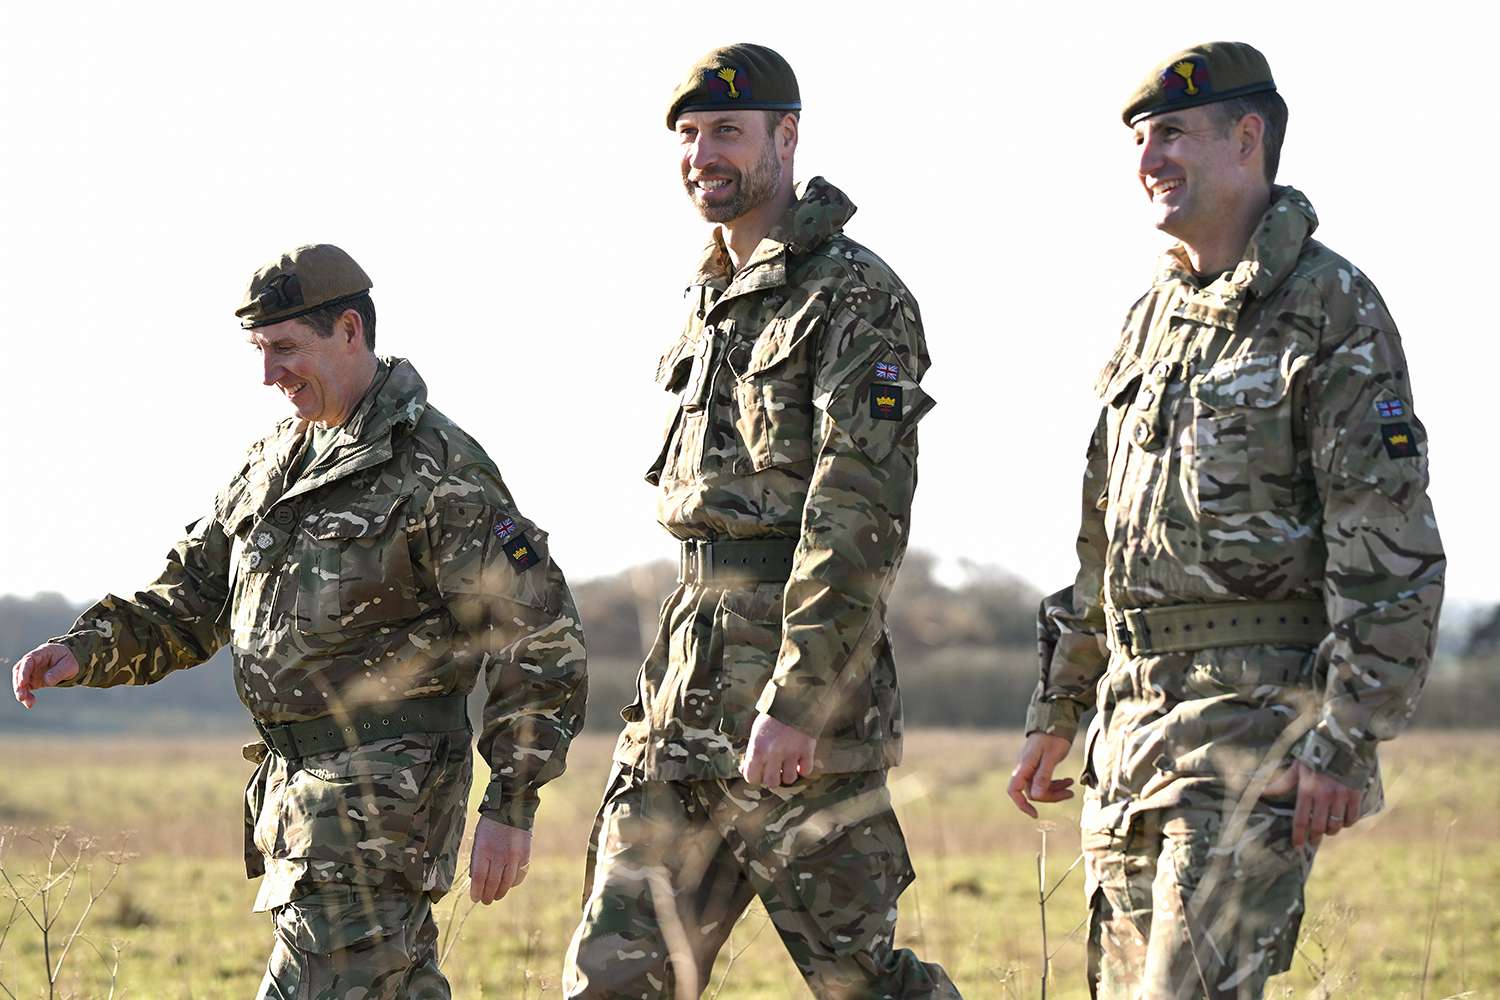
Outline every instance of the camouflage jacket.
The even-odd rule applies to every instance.
[[[819,737],[816,766],[821,771],[855,771],[892,766],[900,758],[900,700],[885,621],[886,602],[907,542],[917,456],[915,425],[934,403],[919,384],[929,364],[916,300],[884,262],[841,232],[855,206],[821,177],[799,187],[797,202],[735,274],[719,234],[709,244],[688,292],[689,320],[658,364],[657,383],[678,398],[661,450],[646,479],[659,487],[658,519],[676,539],[790,539],[797,545],[788,581],[737,588],[680,586],[665,603],[658,643],[640,673],[638,702],[627,708],[616,757],[662,779],[729,777],[736,772],[758,711]]]
[[[1180,801],[1196,784],[1231,785],[1248,777],[1272,751],[1278,765],[1286,752],[1378,798],[1376,743],[1397,735],[1412,714],[1434,647],[1446,563],[1429,499],[1426,431],[1417,417],[1397,329],[1377,291],[1360,271],[1310,237],[1318,219],[1301,193],[1280,186],[1240,265],[1200,290],[1181,247],[1168,252],[1153,287],[1129,312],[1119,344],[1095,385],[1104,408],[1088,450],[1076,581],[1043,603],[1041,679],[1026,728],[1073,737],[1080,715],[1098,700],[1099,716],[1090,732],[1086,780],[1096,781],[1103,804],[1125,811]],[[1299,600],[1322,602],[1331,627],[1320,647],[1265,644],[1136,657],[1120,650],[1105,626],[1105,610],[1223,602]]]
[[[84,613],[62,641],[82,666],[77,685],[149,684],[208,659],[222,644],[232,645],[238,694],[258,722],[271,724],[336,715],[357,706],[469,692],[483,668],[489,684],[478,748],[492,775],[479,812],[509,825],[530,828],[541,785],[563,771],[568,743],[581,726],[586,689],[583,631],[562,571],[549,557],[546,533],[520,514],[492,462],[477,443],[426,401],[426,386],[408,361],[382,361],[374,383],[334,441],[299,479],[286,483],[309,439],[305,423],[290,418],[250,449],[244,466],[170,554],[162,576],[131,599],[109,595]]]

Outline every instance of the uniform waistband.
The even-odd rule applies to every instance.
[[[278,725],[255,724],[268,748],[289,759],[349,748],[371,741],[413,733],[439,733],[468,728],[466,697],[460,694],[378,705],[362,706],[341,717],[329,716],[300,722]]]
[[[680,542],[678,583],[718,586],[765,582],[784,582],[790,576],[797,540],[786,538],[763,539],[691,539]]]
[[[1318,645],[1331,629],[1321,601],[1291,601],[1271,602],[1244,601],[1131,609],[1105,608],[1112,646],[1132,655],[1159,654],[1249,644]]]

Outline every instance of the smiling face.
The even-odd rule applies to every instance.
[[[1139,155],[1138,178],[1152,206],[1155,226],[1191,246],[1201,241],[1205,235],[1221,224],[1228,209],[1242,199],[1248,186],[1254,186],[1259,167],[1254,156],[1245,155],[1245,140],[1239,127],[1225,128],[1217,109],[1208,105],[1152,116],[1133,126]],[[1255,174],[1247,172],[1247,165],[1255,167]]]
[[[740,111],[707,111],[683,113],[676,121],[676,130],[682,149],[681,172],[686,191],[704,220],[724,224],[742,217],[773,200],[782,187],[785,170],[783,155],[789,160],[794,143],[781,142],[781,125],[771,131],[761,110]]]
[[[331,336],[324,337],[297,318],[249,330],[250,344],[261,352],[264,367],[263,384],[275,387],[287,397],[299,419],[330,427],[343,424],[370,383],[375,369],[375,358],[364,343],[362,325],[357,312],[348,309],[336,322]]]

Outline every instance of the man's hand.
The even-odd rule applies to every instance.
[[[490,818],[481,816],[476,827],[471,856],[470,877],[470,898],[476,902],[488,904],[504,897],[512,887],[518,886],[525,880],[530,861],[532,840],[531,832],[502,824]]]
[[[1316,848],[1324,835],[1333,836],[1358,822],[1360,818],[1363,794],[1328,775],[1314,771],[1299,761],[1277,775],[1264,789],[1262,797],[1284,796],[1296,788],[1297,798],[1293,819],[1292,845],[1299,850],[1309,843]]]
[[[34,690],[52,686],[73,678],[79,673],[80,667],[73,655],[65,646],[55,643],[47,643],[34,649],[23,656],[13,667],[13,689],[16,700],[26,708],[31,709],[36,701]]]
[[[1074,779],[1053,780],[1052,776],[1056,766],[1066,758],[1071,746],[1071,739],[1038,731],[1027,736],[1007,790],[1019,810],[1032,818],[1038,818],[1038,813],[1031,802],[1057,802],[1072,798],[1075,793],[1069,789]]]
[[[816,739],[766,714],[759,714],[753,725],[741,774],[749,784],[770,787],[794,784],[799,777],[809,775],[813,767]]]

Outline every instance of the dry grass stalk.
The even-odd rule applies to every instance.
[[[1,893],[13,903],[0,934],[0,948],[8,940],[11,930],[25,917],[35,928],[41,943],[47,998],[54,1000],[58,995],[58,984],[74,944],[82,942],[93,950],[109,973],[109,999],[116,995],[122,943],[111,942],[112,958],[82,932],[97,903],[107,892],[121,869],[133,856],[119,850],[103,855],[108,870],[97,883],[92,853],[96,845],[92,839],[73,837],[69,827],[54,827],[39,835],[28,834],[23,837],[43,848],[46,860],[42,871],[31,873],[12,872],[4,863],[4,851],[18,836],[14,830],[0,831],[0,879],[5,885]],[[64,911],[76,888],[87,896],[71,926],[64,923]],[[14,1000],[16,993],[1,981],[0,990]]]

